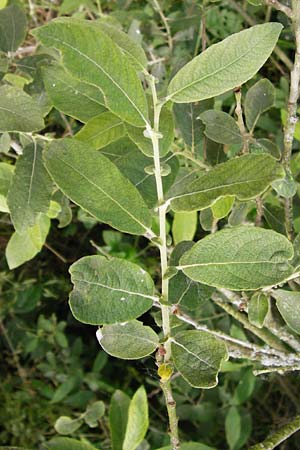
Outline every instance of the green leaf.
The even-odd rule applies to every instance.
[[[239,381],[239,383],[235,390],[234,395],[234,400],[238,405],[245,403],[251,396],[254,390],[255,384],[257,379],[254,375],[252,371],[252,367],[249,367],[243,372]]]
[[[100,88],[95,85],[89,84],[76,78],[61,65],[56,63],[42,69],[42,75],[46,90],[55,108],[64,113],[85,123],[92,118],[102,113],[105,109],[104,105],[105,103],[104,97]]]
[[[44,128],[44,121],[39,107],[33,99],[23,91],[13,86],[3,85],[0,89],[1,106],[0,107],[0,131],[14,131],[29,132],[38,131]]]
[[[84,82],[98,86],[104,94],[106,107],[125,121],[136,126],[145,126],[148,121],[148,109],[145,95],[136,72],[128,60],[108,36],[90,21],[64,17],[53,20],[46,25],[35,29],[33,33],[44,45],[52,46],[61,51],[63,58],[63,64],[72,75]]]
[[[95,149],[99,149],[106,146],[112,142],[119,139],[125,135],[125,128],[123,123],[121,119],[110,112],[105,112],[89,120],[86,124],[75,136],[76,139],[83,141],[90,146]]]
[[[234,203],[235,198],[236,197],[228,195],[230,196],[223,196],[219,198],[213,203],[211,207],[214,218],[215,218],[219,220],[227,216],[231,210],[232,207]]]
[[[185,275],[182,271],[178,271],[169,281],[169,295],[168,299],[170,304],[180,305],[180,308],[189,312],[197,309],[199,311],[204,304],[209,300],[214,290],[214,288],[193,281]],[[195,244],[190,241],[181,241],[174,249],[170,258],[170,267],[176,267],[179,263],[180,257]]]
[[[121,30],[114,26],[113,26],[104,19],[101,19],[94,22],[103,32],[109,36],[120,49],[122,53],[126,56],[134,68],[138,71],[142,71],[146,68],[147,64],[147,59],[144,51],[141,46],[128,35]]]
[[[17,232],[20,234],[24,233],[26,229],[34,225],[40,212],[47,214],[49,208],[52,189],[52,181],[43,165],[42,156],[42,147],[35,142],[29,145],[24,148],[23,153],[18,159],[15,167],[15,171],[9,191],[7,200],[13,224]]]
[[[55,437],[45,444],[47,449],[48,450],[96,450],[96,448],[89,444],[73,439],[69,438]]]
[[[179,333],[173,338],[171,343],[172,355],[174,362],[176,368],[190,385],[197,388],[211,388],[216,386],[218,382],[218,373],[220,369],[222,361],[227,360],[228,356],[226,348],[224,343],[205,331],[192,330]]]
[[[149,174],[145,172],[146,167],[154,161],[143,154],[128,138],[113,143],[101,150],[101,154],[106,156],[117,166],[121,173],[135,185],[144,199],[147,205],[151,208],[157,203],[157,194],[154,174]],[[162,159],[161,163],[166,163],[171,169],[171,173],[162,179],[164,192],[165,194],[173,183],[179,168],[179,164],[178,160],[174,154],[170,153],[166,157]]]
[[[284,320],[291,329],[296,333],[300,334],[300,292],[294,292],[281,289],[277,289],[272,292],[272,297],[276,298],[276,305],[280,313]]]
[[[193,102],[217,96],[243,84],[254,76],[267,60],[276,44],[280,33],[282,29],[282,25],[278,23],[266,23],[261,25],[257,25],[228,37],[221,42],[213,45],[196,57],[179,71],[171,81],[168,88],[168,98],[177,103],[184,103]]]
[[[169,152],[171,144],[173,143],[174,137],[174,126],[172,113],[170,112],[168,108],[164,107],[161,112],[160,119],[160,132],[162,137],[159,141],[159,146],[160,156],[163,157]],[[144,136],[143,129],[127,125],[126,124],[127,133],[130,138],[136,145],[146,156],[153,157],[153,150],[152,143],[150,139]],[[152,114],[154,112],[151,110]]]
[[[249,154],[228,161],[218,165],[194,181],[181,193],[171,198],[171,206],[174,211],[183,211],[202,210],[212,205],[216,199],[222,196],[235,196],[240,200],[247,200],[255,197],[265,191],[270,184],[277,179],[284,177],[284,171],[277,161],[269,155],[265,154],[260,155],[254,154]]]
[[[24,234],[20,234],[16,232],[12,234],[6,248],[6,257],[9,268],[13,269],[19,266],[35,257],[41,250],[45,242],[48,233],[50,228],[50,220],[46,215],[41,214],[36,223],[33,227],[27,229]]]
[[[101,153],[91,148],[86,144],[73,139],[60,139],[52,142],[44,153],[45,165],[51,176],[62,192],[98,220],[109,224],[113,227],[125,232],[136,234],[143,234],[149,231],[152,221],[150,212],[136,188],[124,177],[113,163]]]
[[[147,395],[144,387],[142,385],[136,392],[133,397],[130,403],[128,413],[128,420],[122,450],[135,450],[138,446],[143,440],[149,426],[148,409]]]
[[[13,165],[2,162],[0,164],[0,212],[9,212],[8,206],[7,203],[7,199],[6,199],[11,181],[13,177],[14,170],[14,166]]]
[[[69,377],[61,384],[59,386],[55,391],[53,396],[51,400],[51,403],[58,403],[60,402],[68,396],[71,391],[75,388],[78,382],[78,377],[76,376],[73,376]]]
[[[285,178],[281,180],[275,180],[272,184],[273,189],[281,196],[285,198],[291,198],[295,195],[297,191],[297,187],[292,175],[290,174],[286,174]]]
[[[116,390],[112,396],[110,405],[109,414],[110,429],[111,435],[112,450],[122,450],[122,446],[125,435],[128,418],[128,411],[130,402],[130,398],[126,394],[119,390]]]
[[[239,128],[235,120],[228,114],[222,111],[208,110],[201,114],[199,117],[205,125],[205,135],[210,139],[214,141],[222,144],[231,145],[235,144],[242,145],[243,141]]]
[[[213,101],[210,99],[197,103],[193,103],[173,104],[173,110],[178,128],[179,128],[182,135],[184,141],[190,148],[192,153],[199,153],[203,139],[205,126],[199,118],[200,114],[207,110],[213,108]]]
[[[246,95],[244,108],[245,112],[246,122],[248,129],[252,132],[261,114],[269,109],[274,105],[275,99],[275,89],[271,82],[267,79],[261,79],[253,86],[249,89]]]
[[[96,428],[99,424],[99,419],[104,415],[105,411],[105,405],[103,401],[96,401],[87,407],[84,417],[84,420],[89,427]]]
[[[269,299],[265,294],[261,292],[256,292],[251,298],[248,304],[248,316],[250,323],[254,325],[259,328],[263,328],[265,320],[270,308]]]
[[[16,51],[25,38],[26,34],[27,23],[26,18],[26,14],[23,8],[17,4],[12,4],[5,8],[0,10],[0,50],[7,52],[12,52]]]
[[[144,326],[141,322],[136,320],[121,324],[106,325],[97,331],[97,338],[103,349],[109,354],[115,357],[128,360],[135,359],[139,359],[149,355],[154,352],[157,347],[159,342],[157,334],[148,326]]]
[[[253,153],[268,153],[276,159],[280,159],[281,153],[281,152],[278,146],[274,143],[268,139],[261,138],[263,139],[257,139],[254,144],[250,144],[250,152]]]
[[[234,290],[255,290],[260,288],[279,284],[293,273],[293,268],[289,263],[293,256],[293,248],[291,243],[282,235],[270,230],[248,226],[235,227],[237,228],[225,229],[206,237],[197,243],[180,258],[180,267],[187,276],[196,281],[213,286],[226,288]]]
[[[175,245],[182,241],[189,240],[193,240],[197,227],[197,220],[198,216],[196,211],[192,211],[190,212],[177,212],[174,214],[174,218],[172,226],[172,232],[173,238]]]
[[[211,447],[204,444],[193,442],[185,442],[187,443],[182,443],[180,448],[182,449],[180,450],[218,450],[215,448]],[[156,450],[172,450],[171,446],[167,446],[159,449]]]
[[[82,322],[96,325],[123,322],[134,319],[140,316],[151,308],[154,296],[154,285],[152,279],[145,271],[135,264],[127,261],[116,258],[108,260],[104,257],[100,256],[90,256],[81,258],[70,267],[71,278],[74,285],[74,288],[70,296],[70,305],[72,312],[76,319]]]
[[[238,442],[240,437],[241,431],[241,416],[240,416],[238,408],[235,406],[231,406],[228,411],[226,415],[225,422],[225,427],[226,439],[228,443],[230,450],[235,448],[235,446]]]
[[[75,432],[82,425],[83,421],[81,418],[75,419],[71,419],[70,417],[66,416],[60,416],[56,421],[54,425],[55,430],[60,434],[65,435],[71,434]]]

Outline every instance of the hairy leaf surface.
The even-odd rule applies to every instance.
[[[74,288],[70,296],[70,305],[72,312],[76,319],[82,322],[96,325],[117,323],[124,322],[137,318],[151,308],[154,297],[154,285],[150,275],[138,266],[130,262],[116,258],[109,260],[101,256],[89,256],[81,258],[70,267],[71,278],[74,285]]]
[[[268,58],[276,44],[277,40],[282,29],[282,25],[278,23],[266,23],[261,25],[257,25],[228,37],[221,42],[213,45],[182,68],[171,81],[168,88],[168,98],[177,103],[186,103],[193,102],[213,97],[221,94],[229,90],[241,85],[253,77],[262,66]]]
[[[98,149],[102,148],[119,139],[125,135],[125,128],[123,123],[121,119],[115,115],[110,112],[105,112],[89,120],[86,124],[75,136],[75,138],[81,141],[85,142],[93,148]]]
[[[180,258],[180,267],[189,278],[213,286],[226,288],[234,290],[253,290],[278,284],[282,282],[294,272],[290,262],[293,256],[293,246],[284,236],[273,231],[251,226],[243,226],[224,230],[206,237],[197,243]]]

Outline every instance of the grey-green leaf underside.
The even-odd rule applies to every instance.
[[[216,287],[237,290],[254,290],[264,287],[276,285],[283,282],[293,273],[294,269],[290,263],[294,253],[292,244],[282,235],[273,231],[251,226],[243,226],[234,228],[228,228],[206,237],[197,243],[180,258],[180,267],[187,276],[196,281]]]
[[[74,285],[74,288],[70,296],[70,307],[75,318],[81,322],[95,325],[121,323],[137,318],[151,308],[154,297],[154,285],[150,276],[142,269],[138,266],[130,262],[116,258],[109,260],[101,256],[88,256],[80,259],[70,267],[71,278]]]

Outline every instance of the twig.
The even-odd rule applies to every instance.
[[[44,246],[50,251],[59,259],[64,263],[66,264],[69,261],[64,257],[57,251],[51,246],[47,243],[45,241]]]
[[[241,98],[242,96],[240,87],[235,90],[235,94],[236,104],[235,113],[237,117],[237,122],[242,138],[243,142],[243,146],[242,153],[247,154],[245,153],[249,153],[248,134],[244,123],[243,114],[241,103]]]
[[[153,0],[154,5],[156,9],[160,16],[165,28],[167,35],[168,44],[170,51],[171,53],[173,49],[173,41],[169,24],[168,25],[168,20],[164,14],[162,9],[158,1],[159,0]]]
[[[272,450],[300,429],[300,416],[297,416],[294,420],[289,423],[281,428],[270,437],[261,443],[255,445],[251,447],[250,446],[250,450]]]
[[[265,5],[270,6],[283,13],[288,17],[291,18],[293,17],[293,12],[291,8],[280,3],[279,0],[264,0]]]
[[[262,197],[261,196],[257,196],[259,197],[256,197],[256,211],[255,226],[259,227],[262,226],[262,221],[264,210]]]

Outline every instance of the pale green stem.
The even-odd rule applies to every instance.
[[[170,361],[171,355],[171,343],[169,339],[171,333],[170,322],[170,308],[167,304],[168,298],[168,279],[165,275],[168,268],[167,245],[166,220],[167,207],[164,198],[159,147],[159,140],[160,136],[159,131],[160,112],[163,104],[158,101],[154,77],[150,75],[148,79],[152,94],[154,113],[153,129],[147,129],[152,142],[154,165],[154,172],[156,184],[158,204],[159,226],[159,243],[162,283],[160,308],[162,312],[162,327],[165,340],[164,347],[165,351],[164,360],[165,365]],[[170,436],[172,450],[179,450],[180,446],[178,435],[178,419],[176,413],[176,403],[173,397],[170,380],[161,380],[161,387],[163,391],[166,403],[169,418]]]
[[[283,442],[300,429],[300,416],[297,416],[294,420],[289,423],[281,428],[270,437],[268,438],[264,441],[251,447],[250,450],[272,450],[278,446],[279,444]]]
[[[243,141],[243,153],[249,153],[248,136],[248,134],[244,123],[243,114],[241,103],[242,94],[240,89],[239,89],[235,91],[235,95],[236,103],[235,113],[237,117],[237,122]]]

